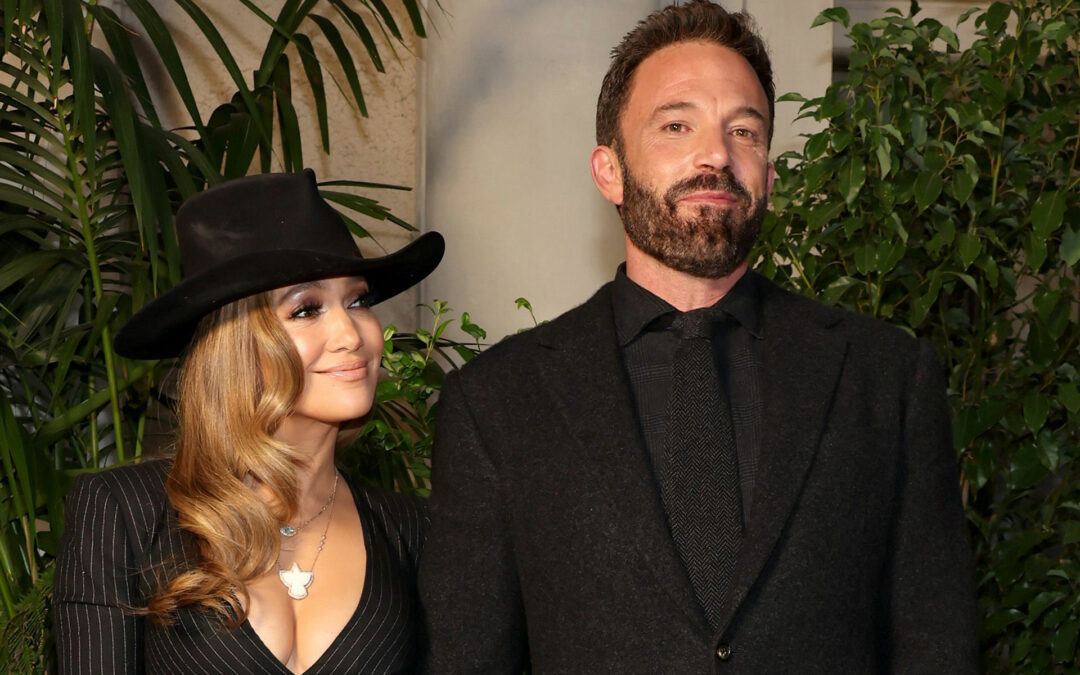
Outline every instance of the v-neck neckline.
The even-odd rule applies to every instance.
[[[373,520],[365,498],[346,476],[346,481],[351,491],[361,525],[365,548],[365,571],[364,584],[357,605],[352,614],[327,647],[311,665],[308,669],[295,674],[281,661],[273,653],[258,634],[246,618],[239,627],[258,648],[263,655],[278,666],[280,672],[290,675],[306,675],[317,672],[329,655],[337,650],[340,641],[351,626],[359,620],[360,615],[367,603],[374,565],[372,543]]]

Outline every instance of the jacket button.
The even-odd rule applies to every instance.
[[[725,644],[720,644],[716,651],[716,657],[722,661],[726,661],[730,659],[732,655],[732,651],[729,645]]]

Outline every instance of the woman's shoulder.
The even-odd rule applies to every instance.
[[[145,567],[152,542],[159,538],[167,503],[164,487],[169,465],[162,461],[152,461],[78,475],[66,498],[64,531],[59,544],[55,588],[58,600],[106,604],[130,601],[132,590],[127,576],[131,570]]]
[[[101,504],[101,508],[117,509],[134,531],[144,531],[153,529],[167,508],[168,500],[165,491],[165,484],[171,464],[168,460],[150,460],[80,475],[76,478],[68,495],[68,502],[81,503],[91,502]],[[72,515],[94,515],[77,513]],[[92,499],[98,495],[102,499]]]

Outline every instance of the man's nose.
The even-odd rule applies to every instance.
[[[729,166],[730,160],[730,149],[728,145],[730,138],[721,130],[701,130],[697,136],[697,144],[695,148],[695,165],[699,170],[706,171],[718,172]]]

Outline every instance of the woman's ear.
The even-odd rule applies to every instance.
[[[612,147],[604,145],[598,145],[593,150],[590,157],[590,165],[592,177],[597,188],[606,200],[617,206],[621,206],[623,199],[623,180],[621,166],[616,152]]]

